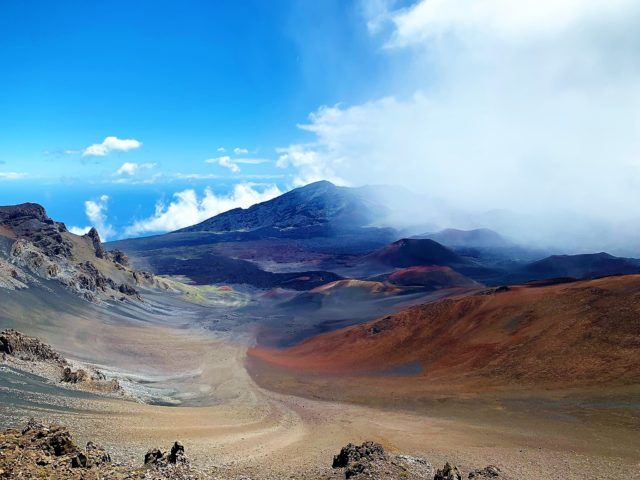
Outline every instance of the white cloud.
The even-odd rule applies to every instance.
[[[217,164],[221,166],[230,170],[234,173],[240,173],[241,169],[229,156],[222,156],[205,160],[206,163]]]
[[[92,226],[96,228],[103,242],[115,234],[115,230],[107,221],[107,215],[109,196],[107,195],[102,195],[96,200],[89,200],[84,203],[85,209],[85,213],[91,225],[82,227],[73,226],[69,228],[70,231],[78,235],[82,235],[88,232]]]
[[[248,149],[244,148],[237,147],[232,151],[237,155],[244,155],[248,153]]]
[[[214,179],[221,177],[216,174],[189,173],[177,173],[173,175],[176,179],[183,180],[193,180]]]
[[[218,147],[217,150],[218,152],[223,153],[226,151],[224,147]]]
[[[15,172],[0,172],[0,180],[18,180],[27,177],[27,173]]]
[[[93,144],[81,151],[83,156],[105,156],[113,151],[121,151],[125,152],[131,150],[136,149],[142,146],[141,142],[135,139],[120,139],[114,136],[108,136],[100,144]],[[77,151],[69,150],[66,153],[74,153]]]
[[[115,173],[115,175],[127,175],[132,176],[139,171],[144,170],[148,170],[152,169],[157,165],[154,163],[144,163],[140,164],[131,162],[124,162],[118,169]]]
[[[145,233],[167,232],[190,226],[221,213],[237,207],[246,208],[254,204],[274,198],[282,193],[274,184],[258,190],[255,184],[243,183],[235,185],[233,191],[226,195],[217,195],[209,188],[205,189],[203,197],[199,197],[193,188],[174,193],[174,200],[167,205],[161,202],[156,204],[155,213],[150,217],[135,222],[124,230],[127,235],[137,235]]]
[[[296,185],[323,178],[356,185],[395,183],[442,198],[455,207],[476,211],[509,207],[522,213],[575,212],[599,218],[636,216],[632,205],[640,205],[640,70],[637,26],[640,19],[640,2],[628,0],[599,1],[591,0],[424,0],[407,9],[385,10],[386,2],[379,2],[369,18],[371,34],[380,36],[383,51],[397,61],[404,74],[402,80],[394,79],[391,95],[352,106],[321,107],[300,127],[313,135],[311,141],[281,148],[277,166],[294,169]],[[380,26],[386,21],[391,31]]]
[[[79,227],[75,226],[71,226],[68,230],[72,233],[76,235],[82,236],[89,232],[92,227],[91,226]]]

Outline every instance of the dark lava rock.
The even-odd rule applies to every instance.
[[[462,476],[461,476],[460,472],[456,466],[452,466],[447,462],[444,466],[442,470],[437,470],[433,480],[462,480]]]
[[[87,456],[83,453],[79,452],[76,456],[72,458],[71,462],[71,466],[74,468],[87,468],[88,464],[88,460]]]
[[[66,363],[62,356],[54,350],[48,345],[42,342],[36,338],[30,337],[12,329],[6,329],[0,333],[0,352],[15,356],[24,360],[53,361],[62,365]]]
[[[138,293],[132,286],[125,284],[121,284],[118,289],[120,293],[130,296],[134,296],[138,295]]]
[[[185,463],[188,461],[184,450],[184,446],[180,442],[176,441],[172,447],[168,459],[169,463],[174,463],[172,464],[181,463]]]
[[[83,369],[78,369],[77,371],[73,371],[70,367],[65,367],[63,371],[62,378],[62,382],[72,383],[74,384],[84,382],[90,379],[89,374]]]
[[[97,466],[109,463],[111,462],[111,458],[109,453],[101,447],[90,441],[89,441],[85,448],[89,466]]]
[[[161,450],[157,448],[151,448],[145,455],[144,460],[144,464],[147,465],[156,464],[161,463],[164,458],[165,458],[165,454]]]
[[[115,249],[109,252],[113,261],[114,262],[123,266],[128,267],[129,265],[129,258],[125,253],[120,250]]]
[[[497,466],[490,465],[482,469],[478,469],[470,472],[468,478],[471,479],[496,478],[501,477],[501,471]]]
[[[93,227],[84,235],[91,240],[94,248],[96,257],[101,258],[105,258],[106,252],[102,245],[100,237],[98,231]]]
[[[345,477],[349,478],[355,475],[369,473],[374,462],[387,461],[388,458],[382,446],[379,444],[368,441],[359,446],[350,443],[341,449],[340,453],[334,457],[332,466],[335,468],[345,468]]]

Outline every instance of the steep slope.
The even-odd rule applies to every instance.
[[[282,351],[254,348],[250,353],[253,358],[291,372],[312,372],[330,375],[367,375],[415,365],[420,372],[408,381],[428,389],[438,385],[464,385],[482,388],[489,386],[515,387],[547,385],[552,386],[620,385],[640,382],[640,275],[607,278],[545,287],[515,287],[505,291],[492,290],[478,294],[443,300],[409,308],[397,314],[311,338],[291,348]]]
[[[0,207],[0,288],[13,290],[45,285],[49,281],[58,282],[73,292],[90,301],[97,301],[107,299],[138,299],[137,286],[153,286],[155,281],[151,274],[135,271],[129,268],[127,256],[119,251],[108,252],[103,247],[96,229],[92,229],[84,236],[75,235],[68,231],[63,223],[56,222],[48,217],[43,206],[31,203]]]

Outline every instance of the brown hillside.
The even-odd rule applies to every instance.
[[[384,372],[402,372],[404,367],[419,364],[421,373],[412,376],[411,381],[429,384],[574,386],[631,384],[640,382],[640,274],[541,287],[518,286],[499,293],[493,291],[443,300],[410,308],[393,315],[311,338],[287,350],[275,350],[256,347],[249,352],[253,360],[286,370],[334,375],[368,375]]]

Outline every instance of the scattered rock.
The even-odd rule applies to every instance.
[[[462,476],[460,472],[456,466],[452,466],[447,462],[444,466],[442,470],[437,470],[433,480],[462,480]]]
[[[72,371],[71,367],[65,367],[63,371],[62,381],[75,384],[81,382],[85,382],[90,379],[89,374],[83,369],[79,369],[76,371]]]
[[[165,456],[165,455],[161,450],[157,448],[153,448],[148,451],[145,455],[144,460],[145,465],[157,464],[161,463]]]
[[[470,472],[468,478],[471,479],[494,478],[501,477],[501,471],[497,466],[490,465],[482,469],[478,469]]]
[[[20,478],[29,479],[42,478],[62,480],[85,480],[89,479],[130,480],[201,480],[217,478],[196,469],[189,465],[184,454],[184,448],[180,442],[175,442],[168,456],[158,449],[152,449],[145,457],[145,466],[130,466],[112,463],[109,453],[92,442],[88,442],[84,450],[77,446],[67,429],[59,425],[46,425],[31,419],[22,430],[9,429],[0,432],[0,478]]]

